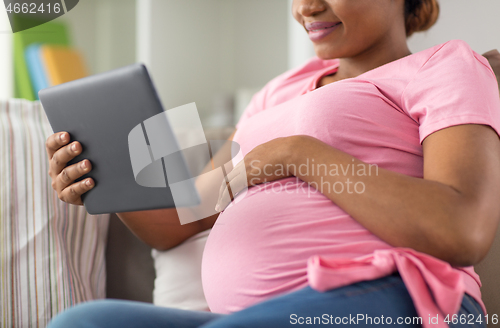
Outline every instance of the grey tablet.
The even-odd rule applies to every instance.
[[[76,140],[80,142],[83,148],[83,152],[68,164],[68,166],[87,158],[92,164],[92,171],[76,181],[92,176],[96,186],[82,196],[86,210],[91,214],[112,213],[198,205],[199,197],[184,158],[166,115],[162,115],[163,109],[146,68],[141,63],[74,81],[39,91],[39,97],[54,132],[66,131],[70,133],[71,141]],[[155,152],[162,155],[152,156],[155,151],[148,142],[154,139],[159,141]],[[173,195],[170,180],[174,180],[179,187]],[[145,125],[148,121],[153,124]]]

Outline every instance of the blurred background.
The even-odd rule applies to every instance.
[[[143,62],[148,66],[165,109],[172,108],[192,102],[196,103],[205,127],[233,126],[250,100],[252,95],[271,79],[289,69],[295,67],[314,55],[311,43],[302,27],[291,17],[291,0],[81,0],[75,8],[62,17],[36,28],[12,34],[4,6],[0,6],[0,98],[22,97],[29,98],[29,93],[21,92],[34,77],[31,73],[29,79],[18,62],[25,56],[26,47],[38,40],[42,45],[48,42],[46,36],[54,33],[51,24],[61,33],[61,25],[66,35],[55,42],[70,47],[74,52],[62,55],[54,49],[43,49],[48,62],[52,57],[55,67],[64,63],[63,57],[73,59],[75,55],[81,59],[80,67],[63,67],[62,76],[69,70],[76,72],[74,76],[99,73],[137,62]],[[414,53],[451,39],[463,39],[479,54],[500,46],[495,31],[500,30],[500,0],[440,0],[441,14],[437,24],[428,32],[414,34],[409,40],[410,48]],[[42,82],[53,83],[46,79]]]

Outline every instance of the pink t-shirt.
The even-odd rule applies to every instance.
[[[489,125],[500,133],[500,99],[496,78],[487,60],[473,51],[465,41],[452,40],[384,65],[353,78],[342,80],[316,89],[318,79],[337,70],[339,60],[324,60],[314,57],[302,66],[276,77],[254,96],[238,124],[234,140],[240,144],[243,155],[259,145],[275,138],[296,135],[310,135],[367,163],[414,177],[423,177],[423,155],[421,143],[430,133],[451,126],[470,123]],[[454,270],[446,263],[412,250],[392,247],[374,235],[322,194],[300,180],[293,177],[255,186],[236,198],[233,205],[221,213],[208,239],[203,257],[202,272],[204,291],[212,312],[227,313],[237,311],[274,296],[310,285],[320,291],[361,280],[374,279],[395,270],[400,272],[421,315],[435,309],[426,287],[432,292],[441,313],[458,309],[464,290],[480,302],[480,282],[472,267]],[[456,300],[445,301],[442,295]]]

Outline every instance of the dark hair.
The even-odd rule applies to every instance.
[[[406,36],[408,37],[412,35],[413,33],[427,30],[433,26],[436,22],[439,16],[440,8],[437,0],[405,0],[405,20]]]

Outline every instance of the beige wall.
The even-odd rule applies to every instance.
[[[500,48],[500,1],[496,0],[438,0],[441,6],[441,15],[436,25],[426,32],[418,33],[411,37],[409,41],[410,49],[414,52],[420,51],[452,39],[461,39],[467,42],[473,50],[481,54],[489,50],[496,48]]]
[[[85,0],[80,2],[74,9],[61,18],[69,24],[74,44],[84,55],[90,71],[94,74],[106,71],[131,64],[136,61],[136,13],[135,0]]]
[[[139,60],[148,64],[165,108],[171,108],[195,101],[202,115],[206,114],[214,109],[214,98],[223,93],[232,93],[241,88],[261,86],[269,80],[287,69],[287,0],[281,0],[142,0],[138,0],[138,34]]]
[[[315,55],[314,49],[311,41],[308,37],[306,32],[302,26],[293,18],[292,13],[292,6],[293,0],[287,0],[287,4],[288,30],[288,39],[289,41],[288,46],[289,50],[288,57],[288,67],[291,68],[297,67],[309,58]]]

